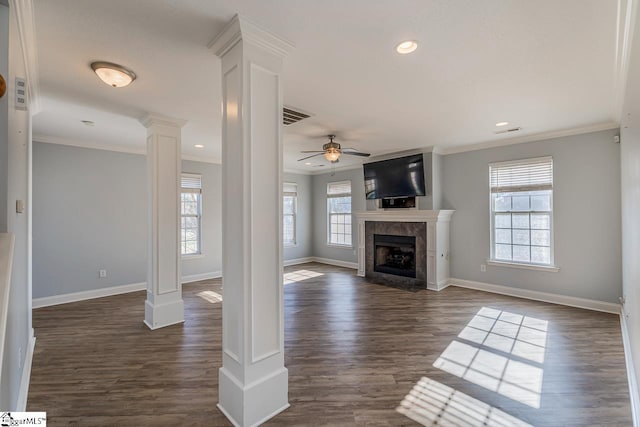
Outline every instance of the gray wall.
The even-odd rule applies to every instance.
[[[621,183],[622,205],[622,259],[623,293],[626,299],[624,311],[627,316],[626,320],[632,356],[636,372],[629,373],[636,376],[636,388],[639,380],[640,360],[640,223],[640,84],[640,22],[637,17],[632,47],[630,65],[623,114],[624,119],[621,128]]]
[[[35,142],[34,147],[34,216],[33,297],[37,298],[98,289],[146,281],[146,247],[147,241],[146,158],[140,155]],[[182,258],[182,277],[221,272],[221,165],[184,160],[182,164],[183,172],[203,174],[202,256]],[[298,246],[285,249],[285,260],[311,256],[311,177],[287,173],[285,180],[298,183]],[[107,278],[98,278],[99,269],[107,269]]]
[[[19,396],[20,385],[32,332],[31,324],[29,270],[29,236],[28,213],[16,214],[14,205],[16,200],[28,201],[28,182],[30,139],[30,113],[9,108],[7,124],[8,134],[6,151],[7,155],[7,179],[4,183],[0,177],[0,188],[4,188],[8,202],[6,206],[6,230],[15,235],[15,243],[7,319],[7,326],[2,367],[2,378],[0,386],[0,409],[16,410]],[[14,88],[15,76],[25,77],[25,71],[22,50],[13,16],[9,21],[9,73],[6,77],[9,94],[4,96],[12,100],[11,92]],[[3,21],[6,25],[6,7],[0,6]],[[27,203],[26,210],[31,209]],[[4,43],[7,39],[3,39],[0,43]]]
[[[146,281],[147,208],[146,191],[146,158],[141,155],[34,142],[33,203],[33,297],[37,298],[142,282]],[[183,259],[182,276],[220,272],[221,260],[220,165],[183,161],[183,171],[203,174],[203,190],[202,257]],[[107,269],[107,278],[98,278],[99,269]]]
[[[313,256],[348,262],[357,262],[357,256],[356,252],[357,248],[358,234],[357,227],[352,227],[352,237],[353,247],[347,248],[343,247],[331,246],[327,245],[327,183],[331,182],[346,181],[351,181],[352,198],[352,212],[362,211],[366,210],[366,205],[364,185],[364,180],[362,168],[342,171],[337,171],[333,174],[329,173],[328,174],[316,175],[312,177],[313,189]]]
[[[313,255],[313,230],[312,226],[313,222],[313,214],[312,205],[313,201],[312,192],[312,177],[308,175],[303,175],[288,173],[284,173],[284,182],[297,183],[297,205],[296,230],[297,242],[295,246],[284,247],[283,252],[284,260],[292,260],[309,257]]]
[[[451,225],[451,277],[610,302],[617,302],[621,292],[620,165],[620,146],[612,141],[618,130],[601,132],[443,156],[443,208],[455,209]],[[561,268],[558,273],[524,270],[505,267],[488,266],[485,273],[480,272],[480,265],[485,263],[490,253],[488,166],[491,162],[542,156],[553,155],[554,167],[554,232],[555,264]]]

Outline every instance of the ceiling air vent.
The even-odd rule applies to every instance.
[[[515,128],[503,129],[505,130],[494,131],[495,134],[501,134],[512,133],[517,132],[522,130],[522,128],[520,127],[513,127]]]
[[[310,114],[305,113],[294,109],[290,107],[285,106],[283,109],[283,124],[287,126],[293,124],[302,120],[310,117]]]

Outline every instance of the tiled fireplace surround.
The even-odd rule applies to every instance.
[[[440,290],[446,287],[449,279],[449,225],[453,210],[422,210],[390,211],[380,210],[355,213],[359,231],[358,246],[358,275],[367,277],[373,282],[413,290],[425,289]],[[374,271],[374,235],[416,236],[416,278],[406,277]]]

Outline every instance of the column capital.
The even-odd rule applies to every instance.
[[[241,40],[258,46],[269,51],[280,58],[283,58],[296,47],[291,42],[268,31],[251,22],[237,13],[220,33],[208,44],[208,48],[214,51],[217,57],[221,57],[225,54],[236,44]]]
[[[146,129],[154,125],[158,125],[181,128],[188,122],[186,120],[173,118],[154,113],[148,113],[143,117],[139,121]]]

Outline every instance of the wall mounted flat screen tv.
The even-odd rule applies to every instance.
[[[421,154],[374,162],[363,164],[366,199],[378,199],[398,197],[425,196],[424,162],[422,153]]]

